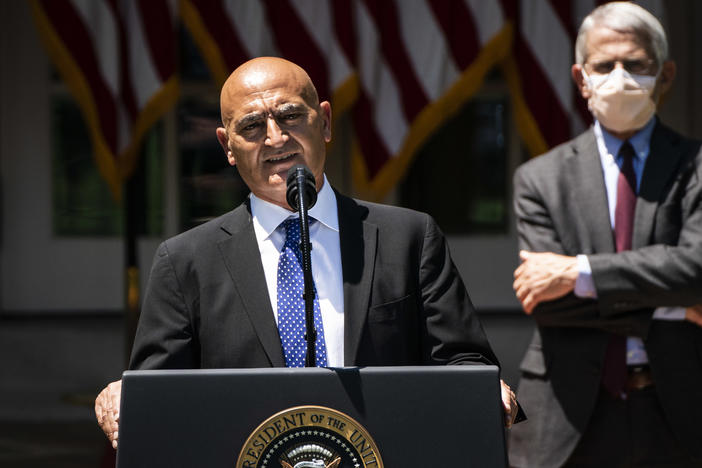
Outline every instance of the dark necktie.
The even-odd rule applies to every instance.
[[[305,322],[304,283],[303,271],[301,266],[300,235],[299,219],[290,218],[283,222],[286,234],[285,243],[279,259],[277,275],[277,293],[278,327],[285,359],[286,367],[304,367],[307,347],[304,337],[306,331]],[[316,366],[321,367],[327,366],[327,357],[323,325],[319,303],[315,288],[314,307],[314,325],[317,332],[317,338],[315,343],[316,359]]]
[[[619,151],[621,163],[617,186],[617,200],[615,210],[614,232],[616,251],[619,252],[631,249],[636,199],[636,177],[633,166],[634,150],[630,143],[626,140]],[[625,387],[627,374],[626,363],[626,337],[618,335],[611,335],[605,357],[602,380],[604,386],[614,397],[623,397],[625,393]]]

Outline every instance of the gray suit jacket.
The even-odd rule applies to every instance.
[[[344,292],[344,365],[397,365],[497,363],[463,284],[452,261],[443,235],[429,215],[405,209],[356,201],[337,193]],[[229,213],[164,242],[157,250],[144,300],[130,364],[132,369],[175,368],[231,368],[285,366],[282,349],[267,290],[249,206],[245,203]]]
[[[562,465],[568,458],[586,427],[599,391],[602,365],[609,333],[643,337],[648,355],[658,397],[677,438],[695,457],[702,458],[702,406],[696,402],[702,389],[702,328],[685,321],[672,322],[651,319],[653,308],[660,306],[687,306],[702,302],[702,153],[699,142],[684,138],[659,123],[655,128],[637,199],[632,251],[616,253],[608,212],[606,191],[593,129],[521,166],[514,175],[515,207],[521,248],[533,251],[549,251],[567,255],[588,254],[598,300],[576,298],[573,294],[538,306],[533,314],[538,326],[521,365],[523,373],[518,392],[520,402],[530,416],[529,421],[512,429],[510,441],[510,460],[516,466],[550,467]]]

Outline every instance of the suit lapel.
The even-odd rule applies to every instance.
[[[655,214],[661,200],[663,191],[668,181],[679,162],[682,152],[682,145],[679,145],[679,138],[658,122],[651,137],[650,150],[643,172],[635,212],[632,246],[635,249],[649,244],[649,241],[654,224]]]
[[[284,360],[279,336],[268,294],[259,250],[254,231],[248,201],[235,210],[223,221],[221,229],[229,234],[228,238],[217,243],[233,282],[233,286],[237,293],[261,343],[272,365],[276,367],[284,366]]]
[[[587,231],[594,252],[613,252],[615,249],[608,209],[607,193],[605,188],[603,172],[594,132],[590,129],[575,140],[572,145],[572,152],[565,156],[570,158],[569,163],[571,169],[568,174],[569,183],[573,189],[572,193],[574,198],[570,206],[579,211],[579,219],[585,220],[582,224]]]
[[[336,192],[339,218],[344,298],[344,365],[354,365],[367,316],[374,269],[374,262],[377,244],[377,226],[365,221],[367,209],[358,205],[351,199]]]

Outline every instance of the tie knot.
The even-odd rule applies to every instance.
[[[631,161],[635,155],[635,152],[631,144],[627,139],[622,145],[619,151],[619,155],[625,163],[627,160]]]
[[[627,140],[622,145],[619,151],[620,161],[619,167],[620,165],[621,174],[625,179],[631,188],[632,193],[636,194],[637,190],[636,173],[635,175],[634,162],[635,152],[630,142]]]
[[[299,219],[295,218],[288,218],[282,223],[285,229],[286,237],[285,241],[285,245],[294,249],[298,248],[300,241],[300,230]]]

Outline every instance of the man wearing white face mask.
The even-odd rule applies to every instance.
[[[591,95],[588,101],[589,108],[599,123],[611,133],[624,133],[642,128],[650,121],[656,110],[656,105],[652,97],[660,72],[653,76],[638,74],[630,74],[623,65],[619,66],[610,60],[603,63],[593,65],[592,75],[588,75],[585,69],[581,65],[579,69],[585,82],[585,86]],[[625,65],[631,69],[642,73],[650,70],[651,64],[646,61],[635,61]],[[604,68],[604,72],[613,66],[617,67],[604,74],[598,73],[596,68]]]
[[[521,264],[514,272],[514,290],[525,312],[535,319],[538,327],[521,365],[522,375],[517,396],[530,415],[528,421],[510,430],[510,465],[520,467],[592,466],[605,467],[631,466],[702,467],[702,316],[698,305],[702,300],[702,143],[682,137],[663,125],[654,114],[661,97],[671,86],[677,68],[668,58],[666,34],[657,19],[635,3],[615,2],[598,7],[584,20],[578,34],[572,75],[595,120],[593,127],[580,136],[519,167],[513,181]]]

